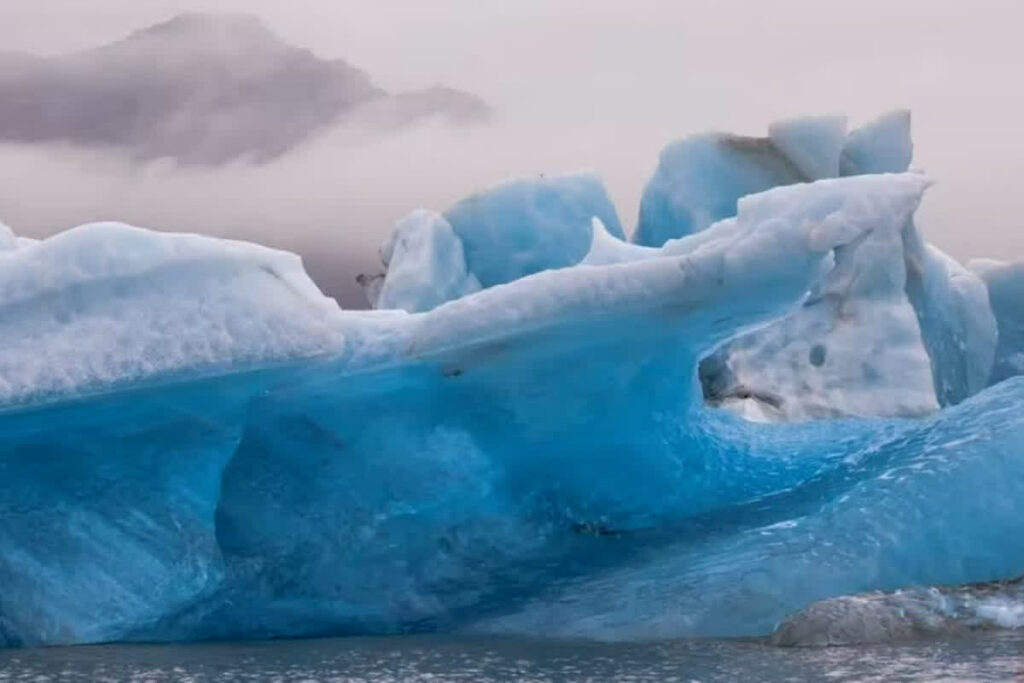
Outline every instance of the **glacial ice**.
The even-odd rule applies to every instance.
[[[389,241],[382,250],[382,261],[387,269],[387,275],[375,304],[375,308],[396,309],[417,312],[429,310],[445,302],[479,290],[480,285],[475,276],[467,272],[462,243],[444,218],[435,212],[419,209],[397,223]]]
[[[937,635],[980,629],[1024,627],[1024,577],[1014,579],[958,586],[919,587],[887,593],[879,592],[827,599],[813,604],[784,620],[772,634],[771,643],[782,646],[856,645],[904,640],[925,635]]]
[[[1024,374],[1024,263],[1005,263],[997,261],[980,259],[970,262],[969,267],[984,280],[992,310],[998,326],[998,344],[996,349],[989,383],[996,383],[1009,377]]]
[[[9,405],[139,382],[158,376],[218,371],[337,352],[344,344],[344,335],[327,321],[338,305],[322,295],[303,270],[298,256],[253,245],[190,235],[154,233],[124,225],[107,223],[84,225],[28,247],[0,252],[0,402]]]
[[[671,144],[661,152],[657,170],[646,186],[641,197],[639,221],[631,240],[643,246],[661,247],[666,241],[701,231],[718,221],[736,215],[738,199],[777,186],[809,180],[798,167],[766,138],[743,137],[729,134],[711,133],[691,137]]]
[[[402,221],[387,248],[382,311],[343,311],[318,291],[294,256],[254,245],[105,224],[84,226],[0,256],[0,646],[447,631],[613,639],[769,634],[779,625],[829,621],[814,632],[849,634],[848,612],[807,606],[869,592],[994,581],[1024,574],[1020,537],[1024,377],[984,386],[1021,351],[1019,267],[977,263],[970,272],[922,241],[912,218],[929,182],[917,173],[864,173],[806,183],[798,179],[735,199],[728,216],[656,247],[626,241],[598,181],[589,176],[516,182],[458,204],[444,216],[424,210]],[[837,124],[792,125],[783,144],[808,169],[836,156]],[[891,122],[845,138],[842,154],[858,160],[902,158]],[[761,425],[713,405],[781,422]]]
[[[377,277],[359,276],[371,306],[378,309],[399,309],[419,313],[482,288],[502,284],[544,270],[575,265],[585,256],[591,240],[591,221],[596,218],[618,238],[624,237],[617,213],[600,179],[592,173],[577,173],[551,177],[525,178],[507,181],[455,203],[443,216],[418,210],[398,223],[381,249],[381,260],[386,271],[382,284]],[[398,244],[400,258],[393,264],[391,254]]]
[[[581,576],[504,614],[473,624],[477,632],[526,634],[537,632],[558,636],[607,639],[769,634],[786,615],[824,598],[914,586],[966,584],[1019,576],[1024,565],[1024,546],[1020,545],[1019,493],[1024,483],[1024,463],[1017,445],[1024,436],[1020,402],[1024,396],[1024,380],[1015,377],[921,421],[860,420],[765,426],[753,431],[768,441],[765,452],[788,446],[775,440],[789,438],[801,444],[799,458],[825,456],[820,469],[796,484],[682,520],[657,551],[641,552],[641,560]]]
[[[873,173],[899,173],[907,170],[911,161],[910,114],[906,111],[895,111],[846,134],[846,117],[808,117],[777,122],[770,127],[768,138],[744,137],[721,133],[698,135],[671,144],[662,152],[656,172],[645,188],[641,201],[640,219],[632,240],[645,246],[660,246],[668,240],[703,230],[717,221],[735,215],[737,202],[741,197],[777,186],[832,177]]]
[[[986,387],[994,361],[999,334],[993,308],[989,303],[986,285],[979,277],[933,246],[925,244],[911,224],[904,233],[904,255],[907,262],[907,296],[917,315],[925,348],[929,354],[936,397],[941,405],[953,405]]]
[[[913,147],[911,139],[911,116],[908,110],[899,110],[888,113],[850,133],[843,147],[840,160],[840,175],[845,176],[875,173],[896,173],[905,171],[909,168],[913,154]]]
[[[776,122],[769,127],[769,139],[775,148],[793,163],[807,179],[812,180],[837,177],[840,175],[840,159],[846,139],[847,122],[845,117],[808,117]]]
[[[788,420],[854,415],[925,415],[937,409],[931,369],[915,313],[905,294],[906,278],[901,233],[913,214],[917,203],[891,203],[886,212],[862,212],[857,237],[833,251],[830,273],[813,287],[800,309],[776,323],[728,343],[710,363],[720,358],[731,381],[718,389],[718,400],[731,404],[739,401],[756,404],[739,407],[742,412],[777,411]],[[799,185],[777,191],[788,194],[802,191]],[[863,176],[865,180],[885,182],[885,176]]]
[[[590,172],[550,177],[526,178],[505,182],[460,201],[445,212],[445,217],[463,243],[468,268],[484,288],[505,283],[542,270],[574,265],[582,259],[590,242],[591,218],[598,217],[612,234],[622,237],[623,233],[616,211],[600,179]]]

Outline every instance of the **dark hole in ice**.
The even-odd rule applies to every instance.
[[[821,367],[824,363],[826,359],[827,350],[824,344],[816,344],[810,349],[809,356],[809,360],[810,364],[816,367]]]

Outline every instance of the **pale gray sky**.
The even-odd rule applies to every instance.
[[[279,35],[324,57],[341,57],[367,70],[379,85],[394,90],[418,89],[439,82],[476,93],[494,105],[501,119],[493,126],[469,132],[430,127],[372,142],[333,136],[266,167],[183,171],[159,164],[141,171],[120,161],[74,151],[0,148],[0,218],[22,232],[45,233],[96,218],[116,218],[166,229],[198,230],[254,239],[339,260],[339,269],[365,263],[393,220],[419,205],[442,209],[462,195],[507,176],[592,168],[603,174],[628,230],[635,222],[639,193],[654,167],[658,150],[672,139],[709,128],[761,135],[772,119],[808,113],[848,113],[854,125],[896,106],[913,109],[916,164],[936,180],[919,220],[929,239],[961,259],[982,255],[1024,259],[1024,235],[1015,200],[1019,171],[1024,165],[1024,138],[1017,133],[1024,102],[1022,87],[1024,3],[1019,0],[793,0],[755,1],[615,0],[437,0],[429,2],[406,0],[9,0],[0,4],[0,49],[53,55],[99,45],[185,10],[257,13]]]

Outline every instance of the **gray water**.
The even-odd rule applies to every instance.
[[[154,683],[168,681],[199,683],[211,681],[296,683],[489,682],[555,683],[737,681],[1024,681],[1024,632],[974,632],[954,638],[875,646],[783,649],[759,641],[693,640],[638,644],[611,644],[439,637],[364,638],[181,645],[121,645],[0,651],[0,683],[82,681]]]

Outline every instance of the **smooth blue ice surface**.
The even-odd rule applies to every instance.
[[[1024,374],[1024,263],[1005,263],[996,261],[978,260],[970,264],[972,269],[984,280],[993,312],[998,326],[998,342],[989,383],[996,383],[1009,377]]]
[[[578,263],[586,253],[590,242],[592,217],[598,217],[613,234],[622,238],[623,232],[615,209],[600,178],[590,172],[557,176],[519,179],[505,182],[460,201],[445,212],[446,218],[463,244],[467,267],[484,288],[505,283],[542,270],[565,267]]]
[[[807,176],[766,138],[755,138],[715,133],[691,137],[671,144],[661,152],[657,169],[645,187],[641,199],[638,224],[631,241],[644,246],[661,247],[666,241],[704,230],[715,222],[736,215],[738,200],[743,196],[779,186],[809,180]]]

